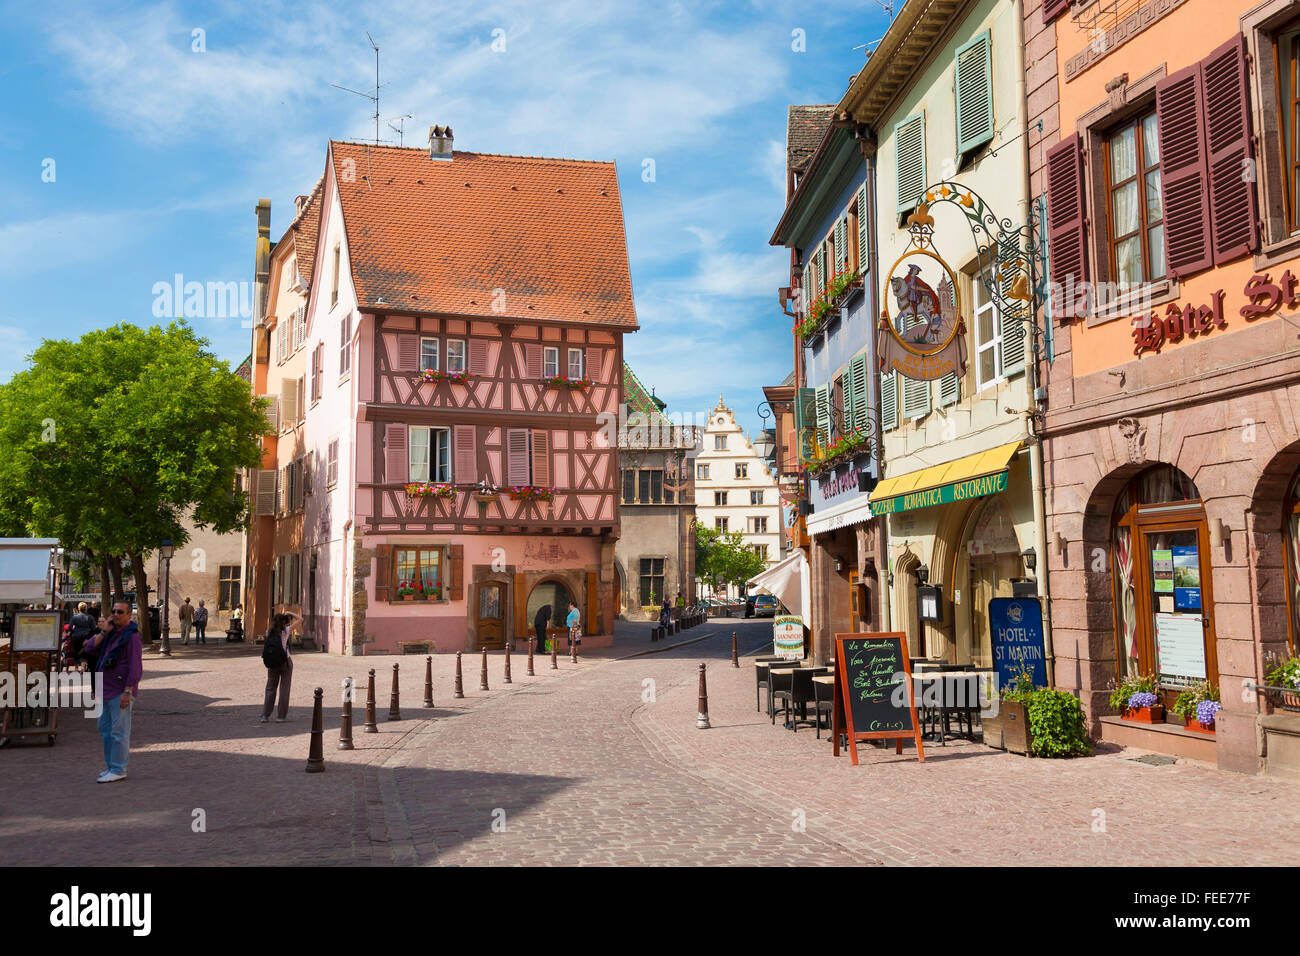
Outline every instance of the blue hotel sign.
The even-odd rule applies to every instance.
[[[1048,687],[1044,649],[1044,639],[1041,606],[1037,598],[992,598],[989,603],[993,663],[999,676],[1000,686],[1007,686],[1013,682],[1015,674],[1028,669],[1036,687]]]

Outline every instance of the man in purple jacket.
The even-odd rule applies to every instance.
[[[102,709],[98,721],[98,729],[102,737],[107,768],[98,778],[98,783],[113,782],[126,778],[129,753],[131,714],[142,672],[142,639],[136,623],[130,619],[130,607],[124,600],[113,603],[109,628],[88,641],[86,646],[94,648],[99,654],[96,670],[103,674]]]

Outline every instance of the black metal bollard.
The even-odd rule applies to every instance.
[[[732,637],[732,661],[733,667],[737,668],[739,667],[737,642],[737,632],[733,630]]]
[[[365,723],[363,727],[363,733],[378,733],[376,718],[375,699],[375,672],[373,668],[369,670]]]
[[[462,652],[457,651],[456,656],[455,681],[454,698],[459,699],[464,698],[462,672]]]
[[[529,646],[527,666],[527,676],[535,676],[534,667],[534,653],[535,637],[531,636],[529,638]]]
[[[425,691],[423,705],[424,708],[434,708],[434,703],[432,693],[432,681],[431,656],[426,656],[426,666]]]
[[[505,684],[512,684],[511,669],[511,647],[512,641],[507,639],[505,646],[504,679]]]
[[[344,680],[344,693],[342,707],[342,712],[338,750],[353,750],[354,746],[352,738],[352,699],[354,692],[354,680],[349,676]]]
[[[705,673],[705,663],[700,663],[699,668],[698,702],[697,729],[710,729],[708,710],[707,691]]]
[[[551,651],[550,653],[551,669],[558,669],[557,658],[557,651],[558,641],[555,639],[551,639]]]
[[[323,757],[323,688],[317,687],[314,692],[313,718],[310,736],[309,755],[306,767],[306,772],[311,773],[323,772],[325,768]]]
[[[394,663],[393,668],[390,706],[387,719],[390,721],[400,721],[401,717],[399,703],[399,664]]]
[[[481,691],[489,691],[488,677],[487,648],[483,646],[482,651],[480,685],[478,689]]]

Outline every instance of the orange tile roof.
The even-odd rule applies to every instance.
[[[308,284],[312,279],[316,248],[321,218],[321,195],[324,179],[323,174],[314,187],[303,210],[299,213],[289,228],[294,237],[295,253],[297,260],[297,271]]]
[[[430,159],[428,150],[331,141],[330,145],[358,301],[364,306],[409,311],[559,320],[637,329],[620,196],[614,163],[456,152],[451,161]]]

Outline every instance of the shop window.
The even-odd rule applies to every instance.
[[[1155,110],[1125,123],[1106,137],[1108,249],[1112,277],[1123,287],[1130,288],[1165,277],[1165,249],[1160,157]]]
[[[1114,510],[1111,549],[1116,638],[1117,670],[1120,677],[1155,674],[1169,705],[1179,690],[1201,680],[1219,682],[1211,589],[1208,529],[1199,492],[1191,478],[1174,467],[1160,464],[1138,475],[1119,492]]]
[[[218,610],[231,610],[240,603],[241,567],[237,565],[221,565],[219,569],[219,585]]]
[[[657,606],[662,601],[664,594],[664,558],[640,558],[640,593],[642,606]]]
[[[442,571],[445,562],[442,548],[412,548],[410,549],[394,549],[393,581],[396,585],[407,584],[413,587],[428,589],[432,588],[441,589],[443,584]]]

